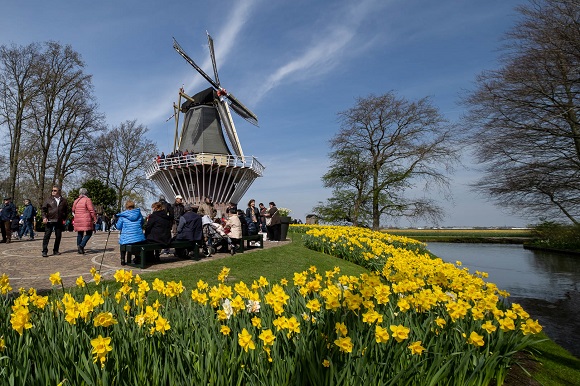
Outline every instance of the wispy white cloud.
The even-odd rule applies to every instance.
[[[231,11],[221,23],[219,31],[215,31],[214,41],[215,53],[218,61],[217,65],[219,70],[220,62],[225,63],[235,45],[237,36],[239,36],[244,26],[250,18],[252,11],[259,2],[259,0],[252,0],[248,1],[238,2],[233,3]],[[160,122],[166,119],[168,114],[172,114],[167,106],[167,102],[175,98],[177,91],[172,87],[156,94],[158,103],[153,103],[158,108],[150,109],[142,109],[143,113],[140,119],[147,123]],[[206,80],[199,76],[192,76],[190,82],[184,85],[185,91],[191,94],[193,90],[198,91],[209,86]],[[207,74],[213,78],[213,73],[211,59],[209,55],[209,49],[207,49],[205,59],[201,61],[196,60],[197,58],[192,58],[202,69],[206,70]],[[165,79],[170,76],[164,75]],[[211,35],[213,31],[208,31]],[[168,82],[165,84],[172,84]]]
[[[236,40],[245,25],[252,15],[252,11],[259,1],[257,0],[236,2],[231,12],[225,20],[219,24],[220,27],[219,34],[213,36],[216,59],[219,71],[220,63],[226,62],[236,42]],[[187,87],[188,90],[197,89],[208,86],[205,80],[198,77],[196,77]],[[212,68],[212,64],[208,49],[208,55],[201,65],[202,68]],[[213,70],[209,74],[213,79]],[[208,31],[211,35],[213,31]]]
[[[323,20],[327,20],[327,25],[321,25],[319,20],[312,28],[317,30],[312,33],[313,38],[310,45],[305,47],[298,56],[273,71],[265,80],[262,85],[253,96],[252,104],[256,104],[271,90],[284,83],[316,77],[333,70],[340,61],[353,53],[347,47],[354,46],[357,41],[357,33],[361,24],[378,7],[384,5],[384,2],[371,0],[358,2],[348,2],[346,6],[340,9],[333,15],[326,15]]]

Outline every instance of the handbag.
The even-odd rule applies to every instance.
[[[266,217],[266,226],[271,226],[272,219],[273,215],[275,215],[278,211],[277,209],[270,217]]]

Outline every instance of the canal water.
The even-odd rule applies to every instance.
[[[459,260],[472,274],[476,271],[487,272],[489,276],[486,281],[495,283],[499,288],[510,293],[509,301],[520,303],[533,318],[539,320],[548,336],[580,359],[580,256],[524,249],[521,245],[505,244],[477,244],[428,242],[428,250],[445,261],[454,263]]]

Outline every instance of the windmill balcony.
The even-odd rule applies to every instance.
[[[262,176],[265,167],[253,156],[241,156],[206,153],[195,153],[186,155],[153,160],[147,168],[146,173],[147,178],[154,181],[166,197],[174,197],[179,194],[184,198],[185,202],[193,204],[200,204],[206,196],[214,197],[214,203],[219,206],[225,206],[231,202],[237,203],[242,197],[256,178]]]
[[[155,175],[158,171],[163,170],[179,168],[197,165],[218,166],[248,168],[254,171],[257,176],[261,177],[263,173],[264,167],[254,156],[239,156],[219,154],[203,153],[197,154],[188,154],[183,156],[169,157],[155,160],[147,169],[146,175],[148,179]]]

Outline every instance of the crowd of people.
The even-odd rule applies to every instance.
[[[125,204],[125,210],[110,218],[104,214],[97,214],[86,188],[79,188],[79,197],[73,202],[70,217],[67,199],[63,196],[59,186],[52,186],[51,195],[42,204],[40,209],[45,231],[42,246],[42,257],[48,257],[50,239],[55,234],[52,255],[60,255],[62,232],[70,228],[77,233],[77,254],[86,254],[85,249],[94,232],[100,230],[107,231],[120,230],[119,245],[129,245],[154,242],[166,246],[164,250],[155,252],[154,259],[159,259],[161,253],[170,253],[169,246],[173,240],[190,242],[191,248],[175,250],[175,254],[180,257],[186,257],[195,248],[204,247],[209,254],[217,252],[228,252],[233,255],[239,247],[243,236],[266,233],[266,241],[280,242],[281,226],[280,215],[274,202],[269,202],[268,209],[262,202],[257,205],[254,199],[249,201],[245,210],[240,209],[234,204],[228,205],[224,213],[218,214],[211,197],[207,196],[199,206],[184,203],[183,196],[177,195],[173,204],[167,202],[164,196],[159,196],[159,200],[151,205],[151,214],[145,219],[141,210],[129,199]],[[20,214],[10,197],[5,197],[0,209],[2,243],[11,243],[13,238],[20,240],[28,235],[30,240],[34,240],[34,229],[37,209],[29,199],[24,200],[24,208]],[[127,257],[126,248],[120,248],[121,265],[125,265],[129,262],[139,263],[139,256]]]
[[[154,260],[158,260],[161,253],[169,253],[169,246],[173,240],[189,242],[190,248],[176,249],[175,254],[179,257],[186,257],[193,252],[194,248],[205,248],[209,254],[216,252],[228,252],[234,255],[239,246],[243,236],[261,233],[268,234],[267,240],[275,242],[280,241],[280,216],[274,202],[270,202],[268,210],[261,202],[258,209],[253,199],[249,201],[246,211],[237,208],[235,204],[230,204],[224,213],[220,216],[215,208],[211,197],[205,197],[203,202],[198,206],[184,203],[182,195],[175,196],[175,202],[171,205],[162,195],[151,207],[152,212],[147,219],[143,218],[141,210],[135,207],[134,201],[126,201],[125,210],[117,215],[116,227],[121,233],[119,241],[120,245],[135,245],[152,242],[166,246],[164,251],[155,251]],[[121,248],[121,265],[126,265],[129,261],[136,264],[140,263],[138,255],[131,260],[127,257],[126,248]]]

